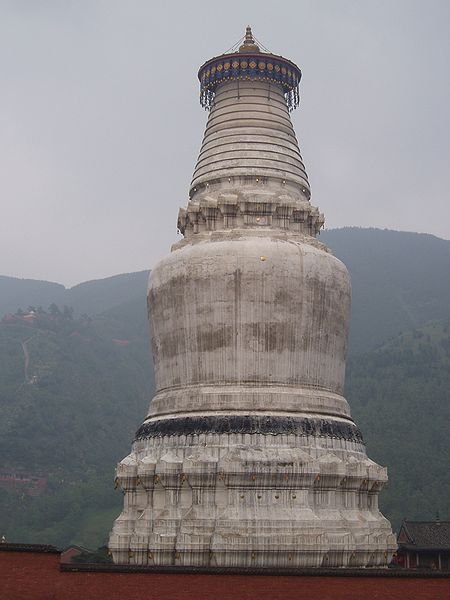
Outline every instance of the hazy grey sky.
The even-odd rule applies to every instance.
[[[0,274],[52,280],[71,285],[85,280],[149,268],[166,253],[177,238],[176,225],[178,208],[186,204],[189,183],[200,146],[207,115],[199,106],[197,69],[204,61],[228,49],[243,35],[246,24],[251,24],[256,37],[273,52],[290,58],[302,68],[301,106],[292,114],[312,188],[312,202],[325,213],[327,228],[355,225],[427,232],[450,240],[449,57],[450,2],[446,0],[347,0],[243,1],[57,0],[0,0]]]

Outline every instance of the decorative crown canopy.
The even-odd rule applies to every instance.
[[[201,66],[198,75],[200,83],[200,102],[203,107],[208,109],[211,107],[217,86],[228,81],[250,80],[267,81],[272,82],[282,87],[289,110],[295,109],[299,103],[299,84],[301,77],[301,70],[294,63],[283,57],[266,52],[262,52],[253,37],[251,28],[247,27],[244,40],[238,51],[223,54],[208,61]]]

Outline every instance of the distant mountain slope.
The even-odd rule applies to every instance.
[[[381,506],[397,527],[404,516],[413,519],[433,519],[438,511],[443,519],[449,519],[450,475],[449,467],[450,447],[450,320],[406,332],[367,354],[356,356],[349,360],[347,368],[347,396],[351,406],[352,414],[362,431],[368,448],[369,456],[381,464],[388,466],[389,484],[387,489],[382,495]]]
[[[344,228],[322,232],[320,237],[347,266],[351,274],[353,291],[350,342],[350,353],[361,352],[374,347],[390,337],[412,327],[419,327],[430,321],[450,318],[450,242],[431,235],[375,229]]]
[[[118,275],[104,279],[91,281],[82,283],[67,290],[68,304],[76,309],[80,313],[96,314],[118,306],[133,300],[141,300],[145,311],[147,286],[149,271],[142,271]]]
[[[52,302],[61,305],[66,304],[65,299],[66,288],[61,284],[29,279],[22,279],[4,276],[0,276],[0,318],[7,313],[14,312],[19,308],[26,309],[31,305],[36,307],[41,306],[47,308]]]
[[[133,273],[123,274],[103,279],[85,282],[68,289],[59,284],[43,281],[0,276],[0,318],[7,313],[14,312],[19,308],[26,310],[29,306],[48,308],[50,304],[54,303],[61,307],[65,305],[73,307],[78,314],[86,313],[90,315],[102,312],[137,297],[142,297],[145,306],[146,289],[149,271],[142,271]]]
[[[18,316],[0,324],[0,531],[9,538],[35,542],[44,539],[63,546],[71,541],[96,546],[104,541],[104,526],[99,531],[96,523],[111,522],[120,505],[120,499],[113,487],[115,464],[129,452],[134,433],[146,414],[153,386],[153,379],[147,333],[129,337],[129,328],[105,314],[99,317],[74,319],[63,315],[38,314],[32,318]]]
[[[74,471],[85,466],[104,468],[111,468],[119,457],[121,451],[127,450],[135,430],[144,416],[150,399],[150,391],[153,384],[147,336],[124,337],[122,325],[104,317],[77,320],[38,315],[32,323],[16,322],[0,323],[0,452],[2,464],[37,469],[70,469]]]

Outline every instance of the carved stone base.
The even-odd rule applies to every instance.
[[[339,422],[335,421],[332,435],[325,429],[311,430],[314,435],[307,435],[301,431],[275,434],[247,433],[195,433],[149,437],[136,441],[132,453],[117,466],[117,482],[124,493],[124,510],[115,523],[108,543],[115,562],[119,564],[250,567],[315,567],[378,566],[388,564],[396,547],[390,524],[378,510],[378,494],[386,479],[386,470],[367,458],[363,443],[352,435],[338,436]]]

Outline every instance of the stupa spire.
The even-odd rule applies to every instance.
[[[178,229],[188,239],[202,232],[233,229],[237,227],[268,227],[273,230],[291,231],[315,237],[324,223],[324,218],[318,209],[310,204],[310,185],[289,112],[298,104],[301,70],[292,61],[270,53],[261,53],[254,40],[250,27],[247,27],[245,39],[238,52],[226,53],[207,61],[199,70],[201,103],[210,109],[204,137],[190,187],[188,207],[179,210]]]

